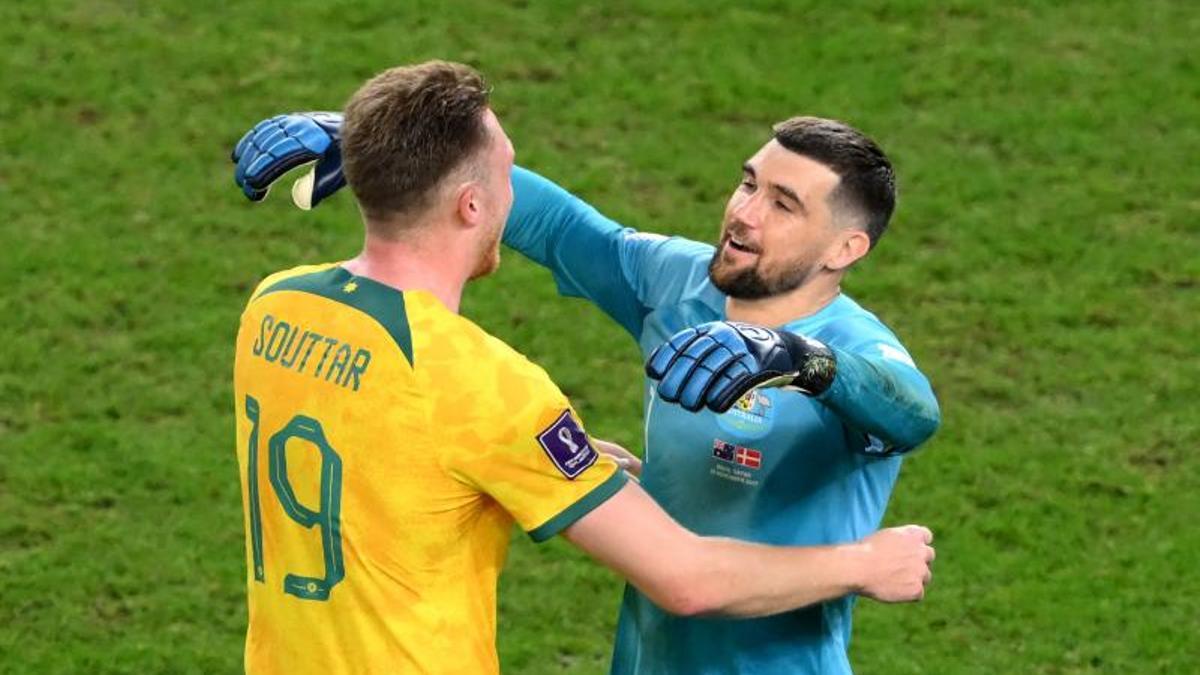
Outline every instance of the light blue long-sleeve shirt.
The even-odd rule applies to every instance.
[[[875,317],[843,293],[818,312],[777,327],[821,340],[836,352],[839,370],[831,387],[817,398],[776,388],[754,391],[725,414],[687,411],[656,398],[651,380],[644,387],[646,443],[642,485],[671,516],[696,533],[781,545],[820,545],[856,541],[878,528],[899,470],[902,455],[928,439],[939,425],[938,405],[928,382],[894,334]],[[644,357],[681,329],[725,318],[725,297],[711,282],[706,271],[715,248],[697,242],[642,233],[620,226],[550,181],[518,167],[513,172],[515,203],[504,233],[504,243],[551,270],[562,295],[589,299],[636,338]],[[625,588],[611,670],[616,675],[739,673],[849,673],[852,596],[769,617],[743,620],[675,617],[658,608],[632,586]]]

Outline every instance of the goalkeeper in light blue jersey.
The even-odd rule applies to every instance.
[[[742,166],[741,178],[727,204],[717,246],[640,232],[619,225],[547,179],[518,167],[513,174],[515,201],[502,241],[552,271],[561,294],[590,300],[634,337],[646,358],[644,487],[670,515],[693,532],[782,545],[819,545],[856,541],[879,527],[904,455],[931,437],[939,425],[939,407],[928,382],[894,334],[878,318],[840,291],[844,272],[872,249],[888,225],[896,197],[891,164],[875,143],[855,129],[833,120],[798,116],[776,125],[771,139]],[[630,586],[625,587],[612,665],[615,675],[847,673],[853,596],[755,620],[672,616]],[[329,168],[329,153],[321,146],[315,182],[299,183],[300,203],[313,204],[340,187]],[[727,584],[739,584],[739,569],[721,571]],[[253,199],[244,168],[239,165],[239,183]]]
[[[843,123],[798,117],[776,125],[774,137],[747,162],[727,206],[718,246],[636,232],[618,225],[541,176],[519,169],[514,172],[515,203],[503,241],[552,271],[561,294],[591,300],[635,337],[663,396],[684,405],[664,404],[650,379],[645,388],[646,443],[642,485],[669,513],[694,532],[777,544],[808,545],[853,541],[878,528],[901,465],[901,456],[931,437],[939,423],[938,405],[929,385],[893,332],[839,289],[845,271],[872,248],[886,227],[895,201],[891,164],[873,142]],[[665,613],[628,585],[622,603],[612,667],[613,674],[730,673],[847,673],[853,596],[764,619],[734,620],[677,617]],[[720,391],[723,362],[760,338],[777,341],[780,335],[803,337],[787,350],[794,366],[769,373],[798,373],[782,388]],[[734,324],[725,319],[774,328],[775,336]],[[743,340],[712,348],[730,333]],[[729,570],[729,583],[738,584],[738,570]]]

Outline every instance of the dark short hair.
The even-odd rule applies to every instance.
[[[884,232],[894,210],[896,198],[895,175],[890,161],[877,144],[863,133],[844,123],[836,120],[802,116],[794,117],[773,126],[774,137],[783,147],[828,166],[841,179],[830,197],[831,205],[835,210],[844,209],[851,211],[849,215],[861,218],[872,248]]]
[[[399,213],[410,213],[425,208],[434,188],[462,163],[487,146],[489,136],[482,114],[488,106],[489,90],[482,76],[469,66],[441,61],[430,61],[421,64],[391,68],[375,76],[356,91],[345,106],[341,145],[344,174],[364,213],[370,218],[385,219]]]

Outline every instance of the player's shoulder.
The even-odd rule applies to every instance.
[[[877,315],[863,307],[848,295],[842,294],[814,316],[789,324],[787,328],[820,339],[836,346],[846,347],[850,345],[884,341],[898,343],[898,339],[892,331]]]
[[[435,417],[447,432],[455,428],[475,438],[485,438],[496,443],[544,428],[543,420],[550,411],[562,412],[570,404],[545,371],[512,347],[468,319],[450,311],[425,294],[420,294],[410,302],[414,352],[414,368]]]
[[[520,381],[540,389],[557,389],[543,369],[514,348],[469,319],[446,308],[430,294],[420,293],[410,295],[409,314],[413,335],[417,368],[447,374],[454,374],[455,381],[480,383],[485,388],[495,384],[499,380]]]
[[[622,248],[622,266],[625,273],[638,287],[639,299],[652,310],[692,300],[698,300],[715,308],[724,305],[724,295],[712,285],[708,271],[715,249],[712,245],[684,238],[630,230],[625,233]]]
[[[250,296],[248,304],[259,298],[265,293],[277,287],[285,281],[293,280],[313,274],[327,271],[337,266],[338,262],[327,262],[329,263],[306,264],[297,266],[269,274],[259,282]]]
[[[863,331],[892,333],[886,325],[875,313],[867,309],[847,294],[842,294],[835,302],[835,313],[832,324],[836,326],[847,327],[855,327]]]

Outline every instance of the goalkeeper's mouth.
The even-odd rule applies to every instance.
[[[730,235],[726,235],[723,248],[727,251],[735,251],[742,254],[757,255],[761,253],[761,249],[736,236]]]

